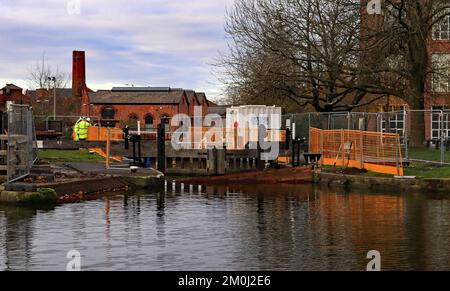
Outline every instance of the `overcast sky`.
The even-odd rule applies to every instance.
[[[214,61],[220,51],[226,51],[226,42],[223,28],[226,8],[231,7],[233,0],[67,0],[0,0],[0,84],[13,83],[25,88],[29,87],[29,72],[44,53],[50,65],[71,74],[71,59],[73,50],[85,50],[87,66],[87,85],[94,90],[129,84],[137,86],[167,86],[206,91],[209,97],[218,97],[222,88],[212,73]]]

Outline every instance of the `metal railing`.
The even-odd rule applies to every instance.
[[[310,138],[309,149],[310,153],[317,153],[321,154],[321,164],[326,165],[345,168],[349,167],[369,170],[375,172],[403,176],[403,163],[399,135],[395,134],[354,130],[323,130],[312,128],[310,130]]]
[[[312,127],[324,130],[356,130],[397,134],[399,135],[402,153],[403,158],[407,162],[415,162],[442,165],[450,165],[450,110],[440,109],[435,108],[431,110],[403,110],[371,113],[369,112],[340,112],[287,114],[282,117],[283,126],[291,127],[294,137],[304,137],[309,141],[310,135],[309,129]]]

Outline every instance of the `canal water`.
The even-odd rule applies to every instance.
[[[251,186],[245,187],[203,188],[200,194],[196,188],[190,193],[169,192],[165,194],[139,193],[126,194],[83,203],[62,205],[52,209],[29,209],[5,207],[0,208],[0,270],[66,270],[68,251],[75,250],[81,253],[81,266],[84,270],[365,270],[369,261],[366,257],[369,251],[376,250],[381,253],[382,270],[450,270],[450,200],[445,198],[428,198],[424,195],[407,193],[395,194],[345,193],[316,189],[309,185],[275,185],[261,187]]]

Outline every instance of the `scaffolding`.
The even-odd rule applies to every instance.
[[[37,147],[33,116],[33,111],[31,107],[27,105],[10,104],[8,108],[7,144],[7,182],[11,183],[21,179],[29,175],[33,166],[37,159]]]

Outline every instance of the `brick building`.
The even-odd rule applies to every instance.
[[[209,101],[204,93],[179,88],[161,87],[116,87],[109,90],[99,90],[95,93],[86,86],[86,81],[85,52],[74,51],[73,56],[73,85],[72,87],[73,93],[81,102],[81,115],[86,116],[90,116],[101,121],[102,124],[106,125],[122,127],[127,124],[130,128],[136,128],[138,121],[142,129],[150,130],[156,128],[159,123],[168,123],[171,117],[177,114],[185,114],[190,116],[194,116],[194,110],[195,106],[201,106],[203,115],[207,114],[209,107],[215,105]]]
[[[23,89],[13,84],[6,84],[6,86],[0,89],[0,110],[4,112],[5,112],[7,102],[10,101],[17,104],[28,103],[29,101],[29,97],[24,94],[23,93]]]
[[[429,62],[432,66],[431,70],[433,73],[429,75],[425,85],[424,109],[431,112],[425,113],[425,140],[432,140],[439,137],[439,132],[443,123],[445,124],[444,130],[450,138],[450,77],[450,38],[450,16],[448,16],[435,26],[432,33],[428,39],[428,48]],[[399,111],[411,109],[409,104],[400,98],[394,96],[390,96],[376,102],[371,106],[370,111]],[[381,21],[383,16],[375,14],[369,15],[367,12],[367,6],[370,0],[361,0],[361,13],[362,27],[369,24]],[[392,132],[404,133],[405,130],[406,118],[403,113],[393,114],[389,121]],[[444,123],[438,115],[438,110],[447,110]],[[434,114],[431,110],[437,111]]]

